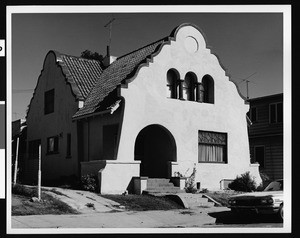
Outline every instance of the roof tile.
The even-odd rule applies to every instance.
[[[87,96],[99,78],[103,71],[103,70],[99,61],[72,56],[67,55],[56,52],[55,53],[58,59],[59,58],[58,62],[62,68],[65,75],[68,81],[71,85],[74,93],[78,99],[85,100]]]
[[[155,42],[139,49],[130,53],[119,58],[115,61],[107,68],[103,72],[97,80],[89,95],[87,97],[83,107],[78,111],[74,114],[73,118],[79,117],[96,112],[104,98],[126,79],[132,77],[138,68],[142,63],[146,63],[147,58],[150,59],[157,50],[161,44],[165,42],[168,38],[163,39]]]

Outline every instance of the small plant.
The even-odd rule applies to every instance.
[[[209,192],[207,188],[203,188],[201,191],[201,193],[208,193]]]
[[[247,192],[251,192],[256,190],[256,183],[253,177],[251,176],[249,171],[236,177],[228,186],[231,189],[237,191]]]
[[[81,184],[83,189],[87,191],[96,192],[100,191],[99,190],[99,186],[98,179],[97,175],[93,174],[86,174],[88,175],[83,175],[81,178]]]
[[[194,167],[193,170],[192,174],[187,178],[185,186],[185,191],[188,193],[194,193],[198,190],[195,187],[195,179],[196,171],[196,167]]]
[[[180,177],[180,178],[184,176],[179,172],[177,171],[175,172],[174,173],[174,177]]]
[[[85,205],[89,208],[91,208],[95,209],[94,204],[92,203],[88,203]]]

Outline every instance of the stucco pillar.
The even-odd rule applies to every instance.
[[[203,83],[197,82],[196,85],[196,101],[199,102],[203,102],[204,96],[204,88],[202,84]]]
[[[179,87],[179,99],[184,100],[183,93],[183,86],[184,80],[183,79],[179,79],[178,81]]]

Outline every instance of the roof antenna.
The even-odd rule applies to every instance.
[[[115,19],[116,21],[116,18],[112,17],[112,19],[106,24],[104,26],[106,29],[109,25],[109,40],[107,50],[107,55],[110,56],[110,48],[111,44],[112,32],[112,24]]]
[[[248,85],[250,81],[248,79],[253,76],[253,75],[257,73],[258,72],[255,72],[253,73],[247,77],[243,79],[238,83],[236,84],[239,84],[243,82],[246,82],[246,87],[247,97],[247,101],[249,98],[249,89]],[[253,83],[252,81],[251,83]]]

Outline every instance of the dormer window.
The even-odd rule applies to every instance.
[[[168,93],[168,97],[172,98],[177,99],[179,95],[178,90],[179,73],[174,69],[169,69],[167,73],[167,81]]]

